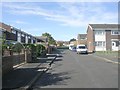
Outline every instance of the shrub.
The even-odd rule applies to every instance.
[[[13,45],[12,49],[14,53],[15,52],[20,53],[21,51],[24,47],[21,43],[16,43],[17,44]]]
[[[43,45],[39,44],[24,44],[25,48],[27,48],[31,49],[32,55],[33,57],[37,57],[41,56],[41,54],[45,49],[45,47]]]
[[[37,44],[36,48],[37,56],[41,56],[41,55],[45,49],[45,47],[43,45],[39,44]]]

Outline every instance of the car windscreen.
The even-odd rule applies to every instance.
[[[84,46],[80,46],[77,48],[82,49],[86,49],[86,47]]]

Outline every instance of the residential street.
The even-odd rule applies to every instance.
[[[0,38],[1,70],[1,77],[2,81],[0,84],[2,90],[33,90],[50,89],[48,88],[55,89],[65,88],[68,89],[73,88],[80,89],[100,89],[111,89],[120,90],[120,77],[119,79],[120,69],[120,35],[119,22],[118,24],[119,18],[120,4],[118,0],[92,0],[94,1],[87,0],[52,0],[48,1],[44,0],[25,0],[20,3],[16,0],[1,0],[1,14],[2,18],[0,22]]]
[[[36,82],[33,86],[34,90],[36,90],[40,88],[118,88],[118,64],[111,63],[96,57],[95,56],[91,54],[87,55],[79,55],[74,52],[67,50],[61,50],[61,53],[63,57],[58,57],[54,63],[53,65],[52,63],[52,68],[47,72],[39,79]]]

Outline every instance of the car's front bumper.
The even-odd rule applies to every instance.
[[[82,54],[87,54],[89,52],[85,51],[77,51],[77,53]]]

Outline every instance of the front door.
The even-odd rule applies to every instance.
[[[117,46],[115,41],[112,41],[112,51],[118,51],[118,46]]]

